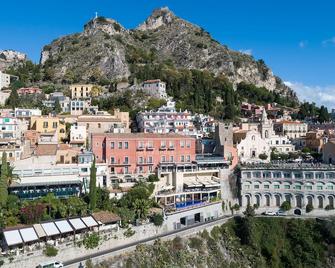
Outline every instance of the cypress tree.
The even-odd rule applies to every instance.
[[[2,157],[1,166],[0,185],[0,207],[2,208],[6,205],[7,201],[8,193],[8,182],[7,184],[8,169],[7,156],[6,152],[3,152]]]
[[[96,178],[96,164],[95,155],[91,166],[90,173],[90,181],[89,188],[90,192],[89,193],[90,207],[91,211],[94,211],[96,207],[97,199],[97,195]]]

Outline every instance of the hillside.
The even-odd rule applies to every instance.
[[[134,66],[156,65],[161,64],[172,65],[177,68],[205,70],[217,75],[223,75],[235,85],[244,82],[266,88],[270,91],[274,91],[284,96],[296,98],[294,92],[282,83],[281,79],[275,76],[262,60],[256,61],[253,57],[230,49],[214,40],[208,32],[201,28],[176,16],[167,8],[162,8],[157,10],[143,23],[135,29],[130,30],[126,29],[119,23],[112,19],[99,17],[88,22],[84,27],[84,32],[62,37],[45,46],[41,54],[41,63],[47,79],[69,83],[83,81],[106,83],[112,80],[123,80],[131,77]]]
[[[23,53],[12,50],[0,50],[0,71],[4,71],[9,68],[12,67],[17,67],[19,66],[27,60],[27,56]]]

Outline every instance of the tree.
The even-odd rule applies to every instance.
[[[280,208],[285,211],[289,211],[291,209],[291,205],[289,201],[285,201],[281,204]]]
[[[84,245],[86,249],[93,249],[99,246],[100,241],[100,237],[98,233],[93,233],[91,234],[87,234],[84,239],[83,242]]]
[[[248,204],[246,210],[242,213],[247,217],[251,217],[255,216],[255,208]]]
[[[96,177],[96,160],[94,156],[93,162],[90,169],[90,182],[89,187],[90,191],[89,194],[89,198],[90,210],[93,211],[95,210],[97,201],[97,194]]]
[[[312,204],[307,204],[306,207],[306,213],[307,213],[311,212],[314,208]]]
[[[321,123],[328,122],[330,119],[330,115],[329,115],[327,107],[326,107],[322,105],[320,108],[318,120]]]
[[[57,114],[61,113],[62,110],[58,97],[55,102],[55,111]]]
[[[164,219],[163,215],[159,213],[155,213],[152,217],[152,220],[155,226],[161,226],[163,224],[164,220]]]
[[[2,157],[1,167],[0,186],[0,207],[2,208],[6,206],[8,194],[8,169],[7,156],[6,152],[3,152]]]
[[[159,181],[159,179],[157,175],[151,174],[150,174],[147,179],[148,182],[155,182]]]
[[[137,219],[145,219],[147,217],[150,206],[149,200],[141,199],[136,199],[134,203],[135,214]]]
[[[9,98],[6,101],[6,105],[12,108],[13,109],[19,106],[20,104],[20,100],[18,95],[17,90],[16,88],[12,88]]]

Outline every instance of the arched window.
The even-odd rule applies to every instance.
[[[253,142],[255,139],[255,135],[253,135],[252,138]]]

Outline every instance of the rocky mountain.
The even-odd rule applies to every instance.
[[[13,66],[17,66],[26,61],[27,59],[27,58],[26,54],[12,50],[0,50],[0,71],[4,71],[8,68]]]
[[[158,63],[171,62],[177,67],[192,69],[208,70],[216,74],[223,74],[234,84],[245,82],[274,91],[286,96],[295,96],[294,92],[283,83],[280,78],[276,77],[261,59],[257,61],[251,56],[232,50],[213,39],[210,34],[200,27],[182,19],[173,14],[167,7],[155,10],[146,20],[135,29],[129,30],[114,20],[101,17],[96,18],[85,24],[83,32],[59,38],[43,48],[41,56],[41,63],[53,79],[71,81],[92,80],[104,78],[109,80],[122,79],[128,78],[131,74],[130,64],[142,65],[149,63]]]

